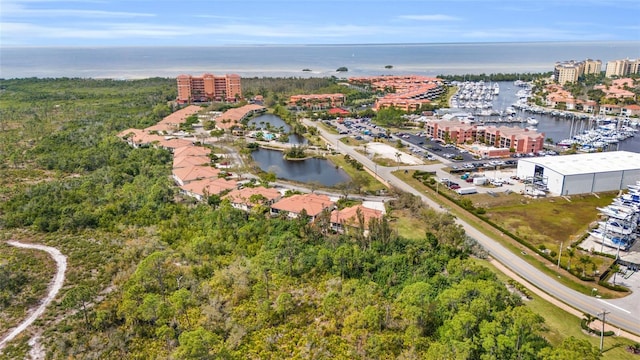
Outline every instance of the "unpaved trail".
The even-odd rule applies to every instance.
[[[57,269],[56,275],[50,285],[48,294],[41,302],[37,308],[31,310],[30,315],[25,319],[15,328],[0,340],[0,351],[11,341],[35,321],[38,317],[42,315],[46,308],[56,296],[63,285],[65,279],[65,275],[67,264],[67,258],[58,249],[51,247],[42,245],[22,243],[15,241],[6,242],[10,245],[21,248],[32,249],[44,251],[50,254],[56,263]]]

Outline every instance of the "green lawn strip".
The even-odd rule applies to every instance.
[[[346,136],[341,138],[340,137],[340,142],[342,142],[342,143],[353,147],[368,143],[368,141],[362,140],[358,140],[352,137]]]
[[[549,342],[555,346],[559,345],[565,338],[572,336],[578,339],[586,339],[594,346],[599,347],[600,337],[586,334],[581,328],[580,323],[581,319],[565,311],[534,294],[531,294],[532,300],[525,301],[525,305],[537,314],[541,315],[545,319],[545,323],[547,330],[543,335]],[[638,359],[626,351],[626,347],[635,343],[625,338],[617,337],[605,337],[603,359]],[[491,269],[501,281],[506,282],[510,279],[490,263],[484,260],[476,259],[477,262]]]
[[[321,121],[315,121],[314,124],[318,127],[324,130],[333,134],[339,134],[338,130],[335,127],[329,126],[325,124]]]
[[[593,288],[596,287],[600,295],[604,298],[614,298],[624,296],[627,294],[620,294],[600,286],[596,282],[582,283],[576,282],[574,275],[565,272],[559,273],[552,268],[553,264],[550,264],[538,256],[523,255],[522,251],[529,253],[531,252],[528,248],[512,239],[497,236],[498,230],[492,227],[475,216],[465,211],[452,202],[442,197],[435,198],[434,192],[417,180],[412,177],[413,172],[409,172],[405,175],[403,171],[395,171],[394,175],[411,186],[447,208],[453,215],[475,227],[483,233],[504,246],[515,255],[525,258],[529,263],[550,276],[556,278],[558,282],[572,289],[587,295],[590,295]],[[442,186],[440,192],[448,191],[452,196],[454,193]]]

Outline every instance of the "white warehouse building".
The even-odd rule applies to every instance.
[[[517,169],[517,176],[522,179],[533,179],[541,187],[546,186],[551,195],[571,195],[587,193],[611,191],[624,189],[640,180],[640,154],[626,151],[616,151],[570,155],[519,159]]]

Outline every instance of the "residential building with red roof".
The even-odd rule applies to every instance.
[[[200,201],[204,200],[206,196],[217,195],[230,190],[236,189],[238,185],[236,181],[219,178],[211,179],[207,178],[190,182],[180,186],[181,192],[186,195],[193,197]]]
[[[205,147],[189,145],[184,147],[174,149],[173,153],[174,157],[187,156],[201,156],[208,157],[211,153],[211,149]]]
[[[532,130],[513,127],[502,126],[498,127],[492,126],[482,126],[455,121],[439,120],[430,120],[425,123],[425,132],[427,136],[455,143],[459,145],[472,143],[478,143],[504,150],[502,151],[493,151],[493,154],[502,154],[499,156],[507,156],[512,152],[526,154],[543,150],[545,134]],[[469,146],[469,151],[474,152],[473,146]],[[487,155],[478,153],[477,155]]]
[[[389,92],[382,97],[377,99],[372,110],[376,111],[388,107],[394,107],[409,112],[418,110],[422,105],[431,103],[431,101],[437,99],[445,90],[442,79],[423,76],[409,75],[411,76],[388,76],[358,77],[350,78],[348,82],[358,86],[370,86],[373,90]]]
[[[163,139],[157,142],[157,146],[161,148],[166,149],[172,152],[177,148],[181,148],[187,146],[193,145],[193,142],[188,140],[173,138],[169,139]]]
[[[344,94],[338,93],[332,94],[303,94],[290,96],[288,105],[291,107],[300,107],[304,109],[308,109],[317,110],[325,109],[331,107],[339,107],[344,105],[345,99]]]
[[[227,74],[223,76],[216,76],[212,74],[204,74],[201,76],[195,76],[183,74],[176,77],[178,93],[177,102],[182,103],[216,101],[236,101],[242,97],[241,79],[239,75],[235,74]]]
[[[622,79],[617,79],[612,81],[611,85],[598,85],[594,86],[594,89],[603,91],[606,98],[616,98],[620,99],[627,98],[635,98],[635,93],[624,88],[626,87],[631,89],[634,85],[634,81],[630,78],[624,78]]]
[[[631,105],[627,105],[622,107],[621,110],[620,115],[629,117],[632,116],[640,116],[640,105],[633,104]]]
[[[255,206],[260,204],[270,206],[277,201],[281,199],[282,195],[278,190],[271,188],[266,188],[261,186],[259,187],[247,187],[240,189],[233,190],[223,197],[224,199],[228,199],[233,207],[244,211],[248,211]]]
[[[197,166],[208,166],[211,162],[210,158],[205,156],[173,156],[173,169]]]
[[[187,167],[175,168],[172,171],[172,175],[176,183],[181,186],[193,181],[204,179],[211,179],[218,178],[218,174],[220,173],[220,170],[209,166],[185,166]]]
[[[346,232],[350,228],[360,228],[362,225],[362,229],[366,234],[371,219],[376,219],[380,220],[384,215],[382,211],[368,208],[361,205],[358,205],[340,210],[333,210],[330,217],[331,227],[334,231],[341,232]]]
[[[131,146],[135,148],[142,146],[146,146],[159,143],[160,141],[164,141],[166,139],[162,136],[148,133],[144,130],[131,128],[120,132],[116,135],[124,140]]]
[[[303,209],[311,219],[312,222],[320,213],[326,209],[333,209],[334,203],[328,196],[315,194],[297,194],[280,200],[271,205],[271,214],[275,216],[281,214],[285,214],[291,218],[296,218],[302,213]]]
[[[232,129],[235,127],[243,127],[241,122],[245,119],[254,114],[266,111],[266,108],[263,106],[255,104],[249,104],[237,108],[233,108],[226,111],[222,114],[216,119],[216,127],[223,130],[227,130]]]

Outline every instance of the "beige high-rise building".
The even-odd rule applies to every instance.
[[[601,73],[602,69],[602,62],[603,61],[599,60],[586,59],[584,62],[584,74],[595,74],[597,75]]]
[[[621,77],[626,76],[630,74],[640,74],[640,59],[623,59],[621,60],[614,60],[607,63],[605,75],[607,77],[611,77],[616,76]]]
[[[557,62],[554,69],[554,80],[558,82],[561,85],[571,82],[577,82],[579,77],[584,73],[585,63],[586,62],[570,60],[572,61]]]
[[[222,76],[216,76],[212,74],[205,74],[199,77],[188,75],[180,75],[176,78],[178,94],[177,101],[181,103],[209,101],[213,100],[220,101],[234,101],[242,96],[241,85],[241,79],[239,75],[235,74],[229,74]]]

